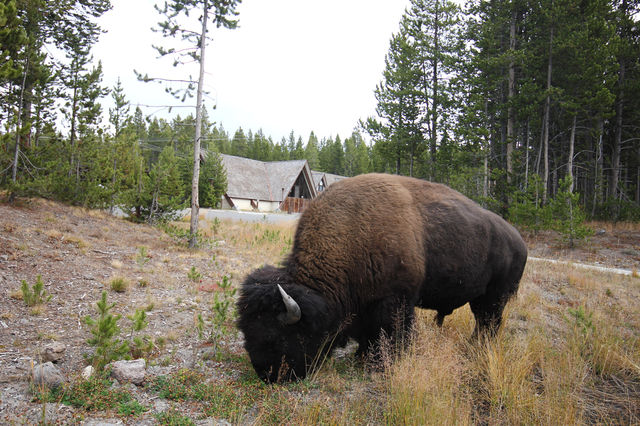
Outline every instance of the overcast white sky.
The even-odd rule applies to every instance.
[[[380,82],[391,35],[398,30],[401,16],[409,0],[244,0],[238,9],[240,24],[237,30],[216,30],[207,49],[205,87],[211,93],[205,100],[210,119],[220,124],[232,135],[238,127],[254,131],[261,129],[276,142],[293,131],[306,142],[312,129],[319,138],[340,135],[343,139],[351,134],[359,119],[375,114],[374,87]],[[161,36],[149,30],[162,18],[153,8],[154,0],[112,0],[114,8],[100,19],[100,23],[105,32],[93,51],[94,57],[103,61],[104,85],[112,88],[119,76],[130,104],[161,105],[180,103],[164,93],[164,87],[158,84],[137,82],[133,69],[152,76],[197,77],[197,67],[180,67],[174,70],[169,61],[156,59],[157,55],[151,44],[163,44]],[[169,118],[165,109],[145,107],[142,112]],[[177,108],[171,114],[187,115],[195,109]],[[105,102],[105,112],[111,104],[110,97]],[[185,104],[195,105],[194,99]]]

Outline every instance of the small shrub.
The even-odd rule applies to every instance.
[[[140,268],[142,270],[146,264],[150,261],[150,257],[147,252],[147,248],[144,246],[142,246],[138,248],[138,252],[136,256],[136,262]]]
[[[211,321],[211,331],[208,338],[209,342],[213,343],[212,353],[217,356],[219,343],[225,335],[229,334],[230,329],[228,325],[234,318],[236,313],[235,308],[234,299],[237,289],[233,287],[230,276],[224,275],[222,281],[217,284],[221,288],[220,292],[215,293],[213,304],[211,308],[213,313]],[[204,325],[201,316],[199,316],[198,323],[199,335]]]
[[[80,237],[72,236],[67,236],[64,241],[65,244],[70,244],[74,245],[79,249],[85,249],[88,247],[88,243],[81,238]]]
[[[164,348],[164,347],[166,344],[167,340],[166,338],[162,336],[159,336],[155,338],[155,343],[156,347],[160,348]]]
[[[31,307],[45,303],[46,303],[53,297],[44,290],[44,286],[40,275],[38,275],[36,281],[33,285],[31,289],[25,280],[22,280],[21,293],[22,291],[22,298],[26,305]]]
[[[122,341],[117,337],[120,333],[120,329],[117,324],[121,316],[111,314],[111,310],[116,303],[108,304],[107,299],[107,292],[103,290],[101,299],[96,304],[99,316],[95,319],[88,316],[83,321],[90,327],[90,331],[93,337],[87,340],[88,344],[95,347],[95,352],[87,357],[97,371],[101,371],[111,361],[128,358],[129,350],[129,346],[126,341]]]
[[[119,293],[123,293],[127,291],[129,287],[129,281],[122,277],[117,277],[111,280],[109,285],[111,289],[112,290]]]
[[[213,237],[215,238],[219,231],[221,223],[221,222],[218,217],[214,218],[210,225],[210,229]]]
[[[202,277],[201,273],[199,273],[195,267],[196,266],[192,266],[190,270],[187,275],[188,275],[188,278],[193,282],[198,282],[200,281]]]
[[[130,352],[133,358],[138,358],[148,356],[153,351],[154,347],[153,340],[147,335],[133,335],[143,330],[148,326],[148,322],[146,318],[146,311],[138,308],[134,314],[126,317],[133,322],[132,323],[128,345],[130,349]]]
[[[580,329],[583,334],[586,334],[594,331],[594,327],[592,318],[594,314],[590,312],[586,312],[583,306],[580,306],[575,309],[569,308],[568,311],[571,316],[574,320],[574,325]]]
[[[570,191],[570,188],[572,180],[570,176],[567,176],[560,181],[560,186],[555,198],[551,200],[549,206],[552,218],[551,227],[562,234],[563,238],[568,244],[570,248],[574,247],[576,241],[582,240],[593,234],[593,230],[584,224],[586,215],[579,205],[579,194]]]

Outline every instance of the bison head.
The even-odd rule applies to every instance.
[[[285,269],[267,266],[253,272],[242,285],[238,306],[239,319],[238,325],[245,338],[245,346],[257,375],[265,382],[278,382],[304,378],[325,347],[328,351],[327,339],[330,320],[331,316],[326,301],[316,292],[308,288],[293,283]]]

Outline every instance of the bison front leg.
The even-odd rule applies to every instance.
[[[453,310],[438,310],[434,318],[435,323],[438,327],[442,327],[445,317],[453,312]]]
[[[380,301],[371,307],[363,319],[358,338],[359,347],[356,355],[376,360],[383,350],[383,341],[385,350],[389,349],[394,351],[406,345],[409,333],[413,324],[414,314],[414,310],[413,305],[408,304],[403,301],[393,300],[388,300]]]

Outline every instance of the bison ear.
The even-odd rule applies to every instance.
[[[285,325],[291,325],[296,323],[300,320],[301,316],[301,310],[299,306],[295,300],[285,292],[285,290],[278,284],[277,286],[281,295],[286,308],[286,312],[278,315],[278,319]]]

